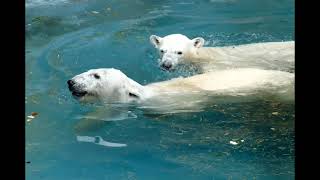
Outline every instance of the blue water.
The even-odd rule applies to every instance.
[[[40,113],[33,120],[26,122],[26,162],[26,179],[34,180],[41,179],[78,179],[180,179],[294,179],[294,103],[287,104],[274,101],[263,101],[235,104],[227,104],[211,107],[204,112],[159,116],[148,116],[138,111],[132,112],[138,117],[119,121],[100,121],[92,127],[81,131],[76,128],[80,120],[92,107],[80,104],[71,97],[65,82],[75,75],[92,68],[113,67],[121,70],[129,77],[141,84],[164,80],[179,76],[189,76],[190,72],[178,71],[170,73],[159,70],[157,63],[157,54],[149,42],[149,35],[154,34],[161,36],[173,33],[183,33],[191,38],[201,36],[206,40],[206,46],[232,45],[257,42],[294,40],[294,0],[136,0],[26,0],[26,117],[32,112]],[[94,137],[99,136],[106,141],[126,144],[128,146],[116,148],[103,146],[93,143],[77,141],[77,135]],[[229,144],[231,140],[238,141],[238,145]]]

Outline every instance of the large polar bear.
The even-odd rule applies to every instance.
[[[235,46],[215,47],[203,47],[205,41],[203,38],[199,37],[191,39],[181,34],[173,34],[161,37],[154,35],[150,35],[150,41],[159,52],[160,56],[159,64],[163,70],[173,70],[180,64],[191,64],[196,66],[201,72],[206,72],[218,69],[235,68],[248,67],[268,69],[279,70],[290,72],[294,72],[294,41],[280,42],[275,42],[255,43]]]
[[[154,111],[161,113],[172,113],[188,111],[196,111],[210,104],[215,104],[229,102],[238,102],[256,100],[260,98],[272,97],[289,102],[294,99],[294,74],[287,72],[249,68],[244,68],[215,71],[184,78],[177,78],[165,81],[142,85],[129,78],[119,70],[111,68],[104,68],[100,69],[93,69],[75,76],[67,82],[69,89],[74,97],[82,102],[95,101],[100,101],[106,104],[134,104],[145,110]]]

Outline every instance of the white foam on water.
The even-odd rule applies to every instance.
[[[109,147],[123,147],[127,146],[126,144],[116,143],[106,141],[101,138],[103,137],[97,136],[93,137],[89,136],[77,136],[77,141],[82,142],[90,142],[95,144],[104,146]]]
[[[25,7],[28,8],[42,6],[50,6],[62,4],[67,3],[69,3],[69,0],[26,0],[26,2]]]

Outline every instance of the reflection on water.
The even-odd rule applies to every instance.
[[[99,145],[110,147],[125,147],[126,145],[127,144],[114,143],[106,141],[105,141],[99,136],[92,137],[88,136],[77,136],[77,141],[82,142],[89,142]]]
[[[109,67],[120,69],[129,77],[144,85],[153,82],[165,80],[180,76],[187,76],[198,73],[187,68],[171,73],[159,70],[156,60],[158,56],[150,44],[148,39],[151,34],[165,35],[178,32],[191,37],[203,36],[207,41],[207,46],[220,46],[259,42],[294,40],[294,4],[293,0],[275,1],[214,1],[202,0],[166,1],[120,0],[101,1],[73,0],[59,1],[27,0],[26,5],[26,117],[33,112],[38,112],[39,116],[26,123],[26,161],[31,161],[26,166],[26,179],[173,179],[177,178],[192,179],[290,179],[294,178],[294,122],[295,118],[294,103],[289,103],[262,99],[254,102],[213,104],[198,111],[169,114],[146,113],[143,109],[130,107],[121,113],[131,113],[128,120],[125,115],[122,121],[101,121],[90,115],[99,105],[88,106],[80,104],[71,97],[66,85],[66,80],[75,75],[92,68]],[[110,145],[108,141],[124,143],[125,147],[115,148],[103,146]],[[77,137],[83,140],[93,143],[84,143],[77,141]],[[102,115],[110,111],[100,110]],[[230,141],[239,143],[234,146]]]

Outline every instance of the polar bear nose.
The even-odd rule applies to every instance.
[[[170,63],[163,63],[161,66],[163,69],[168,70],[172,68],[172,64]]]
[[[67,83],[69,86],[72,86],[76,83],[72,80],[68,80]]]

